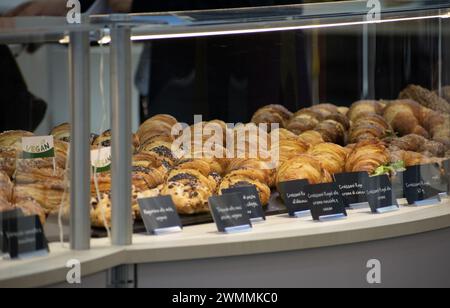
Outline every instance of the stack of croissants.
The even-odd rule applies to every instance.
[[[330,104],[321,104],[302,109],[294,113],[279,105],[269,105],[257,110],[250,122],[257,124],[279,124],[279,129],[258,131],[258,141],[264,140],[278,151],[279,159],[276,164],[271,163],[268,155],[250,155],[250,150],[256,141],[248,137],[243,144],[233,146],[234,155],[229,155],[229,145],[216,145],[207,151],[204,143],[211,138],[216,128],[223,132],[223,140],[236,140],[237,128],[230,128],[220,120],[199,123],[186,128],[174,136],[172,130],[179,122],[171,115],[157,115],[144,122],[133,136],[132,191],[132,210],[134,219],[141,219],[137,199],[162,195],[170,195],[179,213],[185,215],[209,212],[208,199],[214,195],[220,195],[224,189],[252,185],[256,187],[263,205],[268,205],[272,193],[280,182],[305,179],[311,184],[332,182],[334,173],[365,171],[372,174],[381,167],[400,162],[407,166],[430,163],[439,163],[450,157],[450,104],[435,93],[417,86],[410,86],[401,93],[399,100],[388,101],[357,101],[349,107],[340,107]],[[0,211],[18,208],[29,214],[37,214],[43,222],[47,216],[63,207],[66,215],[70,212],[67,182],[67,159],[70,140],[70,128],[66,123],[53,129],[51,133],[55,139],[56,164],[50,159],[21,160],[21,138],[33,134],[23,131],[10,131],[0,134]],[[103,227],[111,221],[111,174],[107,172],[96,175],[97,186],[92,182],[91,220],[94,227]],[[92,135],[91,144],[93,149],[111,145],[111,131],[106,131],[101,136]],[[176,140],[188,131],[192,140],[189,149],[173,147]],[[201,133],[200,144],[195,136]],[[277,144],[270,144],[271,140],[277,140]],[[271,139],[274,133],[279,139]]]

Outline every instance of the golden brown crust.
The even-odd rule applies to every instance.
[[[415,134],[420,135],[426,138],[430,137],[426,129],[421,125],[423,120],[423,112],[424,110],[422,106],[416,102],[411,100],[396,100],[398,101],[393,101],[388,104],[384,112],[384,117],[391,127],[402,136],[410,134]]]
[[[157,115],[145,121],[139,128],[136,134],[139,139],[140,144],[145,144],[149,142],[153,138],[157,136],[172,136],[172,128],[179,122],[175,118],[169,115]]]
[[[231,174],[226,176],[222,181],[218,190],[220,196],[222,195],[222,191],[226,189],[239,187],[246,186],[255,186],[258,192],[260,200],[262,205],[267,205],[269,202],[271,194],[271,191],[268,185],[259,181],[246,176],[240,175]]]
[[[4,172],[0,171],[0,197],[9,202],[12,200],[13,184],[10,179],[8,175]]]
[[[311,108],[307,108],[299,111],[295,113],[293,117],[288,121],[286,128],[290,131],[298,135],[306,131],[313,130],[318,126],[320,122],[324,120],[325,117],[318,111]]]
[[[325,142],[322,136],[319,132],[311,130],[303,133],[299,136],[299,139],[304,142],[310,145],[310,146],[314,146],[318,144],[323,143]]]
[[[50,133],[50,135],[53,135],[54,139],[57,140],[66,142],[70,143],[71,139],[71,131],[70,124],[66,123],[63,123],[63,124],[56,126]]]
[[[34,134],[30,132],[18,130],[14,130],[16,131],[6,131],[0,134],[0,147],[12,147],[16,149],[17,151],[21,151],[22,138],[25,137],[30,137],[34,136]]]
[[[411,135],[407,135],[403,137],[394,139],[390,143],[390,149],[395,150],[401,150],[422,153],[429,153],[433,156],[438,157],[445,157],[446,148],[443,144],[435,141],[431,141],[421,136],[412,134]]]
[[[347,159],[345,170],[348,172],[367,172],[371,174],[380,166],[388,164],[390,161],[389,152],[386,147],[383,143],[377,140],[366,140],[368,141],[363,141],[355,145],[353,150],[349,155]]]
[[[277,183],[285,182],[288,181],[306,179],[311,184],[316,184],[332,182],[332,178],[328,171],[324,168],[321,162],[312,156],[307,154],[303,154],[286,162],[279,168],[277,176]]]
[[[46,213],[51,213],[54,209],[58,208],[61,203],[63,196],[64,192],[64,188],[60,186],[47,183],[40,183],[36,184],[19,184],[14,186],[13,197],[13,202],[16,203],[20,202],[22,200],[31,198],[40,204]]]
[[[353,122],[349,135],[349,142],[353,143],[357,143],[364,140],[371,139],[382,139],[386,137],[391,130],[390,126],[383,117],[377,114],[362,114],[357,116]]]
[[[348,112],[347,116],[351,122],[355,121],[358,117],[364,116],[370,114],[375,114],[382,115],[383,113],[383,104],[378,101],[368,100],[364,100],[353,103]]]
[[[322,162],[322,166],[331,174],[334,174],[344,172],[345,168],[346,159],[348,154],[348,150],[338,145],[331,143],[324,143],[317,145],[312,148],[307,153],[312,156],[318,160]]]
[[[227,172],[228,176],[230,174],[243,175],[266,184],[271,187],[275,185],[275,166],[273,166],[269,163],[265,161],[257,159],[231,159]]]

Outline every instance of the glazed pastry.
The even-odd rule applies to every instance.
[[[241,175],[235,175],[231,174],[226,176],[221,183],[218,191],[221,196],[223,190],[233,188],[245,186],[255,186],[258,192],[261,203],[263,206],[268,204],[271,196],[271,192],[270,188],[266,184],[248,177]]]
[[[279,105],[269,105],[264,107],[263,107],[257,111],[252,118],[251,122],[257,124],[268,124],[270,129],[270,124],[279,124],[281,128],[285,127],[288,121],[292,117],[292,113],[283,106]]]
[[[349,152],[348,150],[338,145],[330,143],[323,143],[315,146],[309,150],[308,154],[312,156],[321,162],[323,167],[331,174],[341,173],[344,172],[345,168],[346,159]]]
[[[409,99],[413,100],[417,102],[423,106],[429,109],[442,113],[450,114],[450,104],[443,98],[439,97],[439,95],[420,86],[416,85],[410,85],[399,94],[399,99]]]
[[[323,143],[325,142],[320,133],[316,131],[310,130],[312,131],[307,131],[303,133],[299,136],[299,139],[307,144],[311,145],[309,146],[314,146],[318,144]]]
[[[303,154],[284,163],[279,169],[277,175],[277,183],[285,182],[289,181],[306,179],[310,184],[314,184],[327,183],[332,182],[332,178],[329,172],[325,169],[320,161],[310,155]]]
[[[367,172],[371,174],[380,166],[388,164],[390,161],[389,152],[386,147],[383,143],[377,140],[366,140],[368,141],[363,141],[355,145],[354,148],[347,158],[346,166],[345,168],[346,172]]]
[[[57,140],[65,142],[70,143],[71,139],[71,131],[70,124],[66,123],[64,123],[60,125],[55,127],[50,133],[50,135],[53,135],[54,139]]]
[[[170,173],[167,181],[161,189],[161,195],[167,195],[172,197],[173,201],[176,206],[177,210],[180,214],[193,214],[209,212],[208,200],[213,194],[216,189],[216,182],[206,177],[196,170],[185,169],[183,170],[175,170]]]
[[[358,118],[362,117],[363,116],[375,114],[379,115],[383,115],[383,112],[384,106],[382,102],[370,100],[364,100],[353,103],[349,110],[347,114],[348,119],[353,122],[354,121]]]
[[[34,216],[34,215],[38,216],[42,225],[44,225],[46,221],[46,214],[42,207],[34,200],[30,198],[28,199],[24,199],[20,200],[15,204],[15,208],[20,209],[25,216]]]
[[[52,211],[60,206],[64,193],[64,187],[58,185],[54,185],[50,183],[41,182],[36,184],[19,184],[14,186],[13,197],[13,203],[17,203],[21,201],[20,200],[32,198],[41,205],[45,212],[46,213],[51,213]]]

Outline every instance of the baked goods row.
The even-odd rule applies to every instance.
[[[180,214],[188,215],[209,212],[208,199],[228,188],[249,185],[256,186],[263,205],[268,203],[272,192],[280,182],[301,179],[306,179],[312,184],[331,182],[335,173],[365,171],[372,174],[391,164],[407,166],[441,161],[450,156],[450,115],[446,113],[444,104],[431,99],[421,89],[417,95],[415,86],[401,93],[402,99],[390,101],[360,101],[352,104],[350,108],[324,104],[302,109],[294,113],[279,105],[270,105],[257,110],[250,122],[255,123],[279,124],[280,128],[263,130],[249,124],[231,128],[219,120],[199,123],[185,128],[171,115],[157,115],[144,122],[133,136],[132,201],[134,219],[140,219],[138,198],[165,195],[171,196]],[[42,219],[62,206],[67,216],[70,211],[67,180],[68,176],[67,162],[70,139],[70,128],[67,123],[54,128],[51,133],[55,139],[56,164],[50,159],[25,160],[21,158],[21,138],[33,135],[29,132],[13,131],[0,134],[0,209],[23,208],[25,212],[39,214]],[[107,172],[96,175],[96,186],[92,177],[91,219],[94,226],[104,226],[103,213],[108,225],[111,218],[111,174]],[[90,141],[93,149],[110,146],[111,142],[111,132],[107,131],[99,136],[93,134]],[[421,98],[419,103],[409,97]],[[236,138],[243,133],[245,138]],[[252,129],[256,137],[249,134]],[[436,111],[424,106],[433,107]]]

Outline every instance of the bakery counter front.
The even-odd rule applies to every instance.
[[[441,203],[421,207],[401,206],[400,210],[381,214],[374,214],[368,209],[349,209],[347,218],[317,222],[308,217],[291,218],[286,214],[267,217],[266,221],[253,224],[251,231],[229,234],[219,233],[215,224],[208,224],[186,227],[181,232],[159,235],[134,234],[132,245],[123,247],[111,246],[107,238],[91,240],[92,250],[75,252],[59,243],[50,244],[50,255],[19,260],[0,260],[0,287],[108,287],[115,283],[112,278],[118,269],[126,270],[129,278],[126,284],[141,287],[362,287],[380,286],[413,287],[450,286],[450,266],[448,262],[450,255],[450,201],[444,198]],[[81,274],[80,280],[76,279],[78,268]]]

